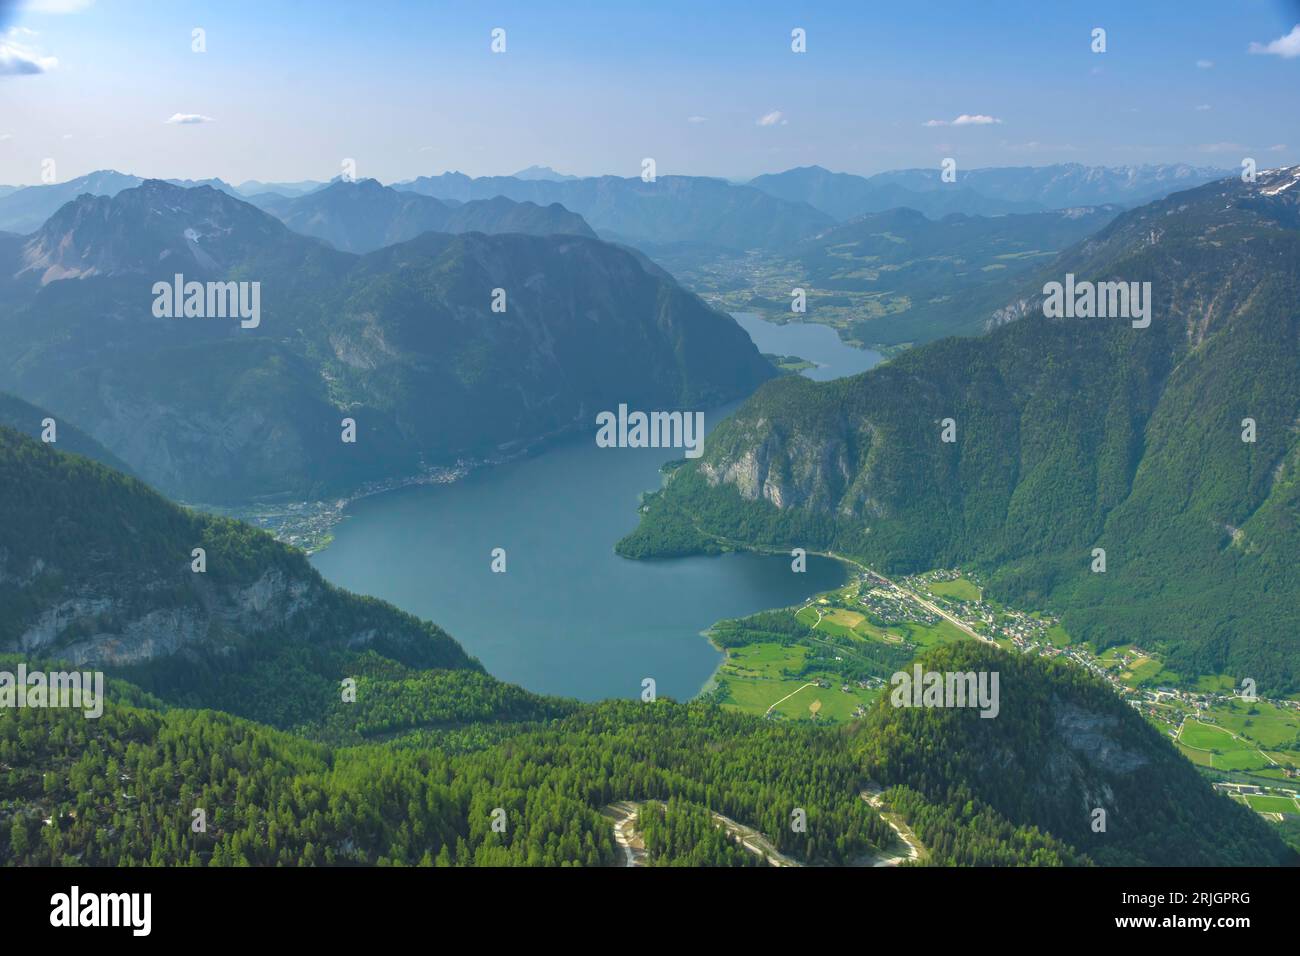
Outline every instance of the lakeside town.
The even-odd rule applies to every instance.
[[[1293,717],[1300,727],[1300,700],[1262,696],[1247,682],[1240,688],[1199,689],[1147,683],[1165,673],[1157,655],[1132,644],[1107,649],[1098,656],[1082,643],[1072,643],[1057,618],[1047,614],[1026,612],[985,601],[977,576],[954,567],[905,577],[899,583],[862,568],[859,602],[876,619],[892,623],[914,622],[933,626],[943,617],[972,635],[1026,653],[1066,660],[1093,673],[1167,735],[1192,761],[1225,777],[1212,782],[1214,787],[1270,818],[1281,819],[1281,814],[1300,814],[1300,789],[1281,783],[1265,783],[1262,779],[1300,780],[1300,732],[1290,744],[1293,755],[1281,760],[1223,724],[1222,711],[1247,707],[1243,722],[1249,728],[1265,707]],[[1262,758],[1266,768],[1258,771],[1247,764],[1227,770],[1214,766],[1212,757],[1235,753]],[[1223,734],[1222,744],[1208,748],[1195,746],[1182,737],[1190,720],[1200,733]],[[1211,755],[1208,764],[1197,758],[1199,750]]]

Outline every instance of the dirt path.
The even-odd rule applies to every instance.
[[[646,866],[647,852],[641,838],[635,829],[636,816],[644,801],[618,801],[605,807],[601,813],[613,821],[615,841],[623,849],[625,856],[624,867]],[[779,851],[761,832],[717,813],[712,813],[713,820],[718,826],[723,827],[748,851],[765,859],[768,865],[776,867],[799,866],[803,864]],[[663,801],[654,801],[663,806]]]
[[[884,810],[880,789],[870,788],[862,791],[860,795],[890,826],[906,852],[898,852],[897,847],[885,848],[865,856],[851,865],[861,867],[884,867],[897,866],[907,861],[921,861],[929,854],[906,822],[897,814]],[[635,828],[637,814],[646,801],[624,801],[613,802],[601,811],[613,822],[615,840],[625,854],[624,867],[646,866],[647,854],[643,841]],[[716,825],[726,829],[748,851],[765,859],[770,867],[802,867],[803,863],[779,851],[762,832],[715,812],[711,815]],[[664,807],[663,801],[654,801]]]
[[[764,717],[770,716],[773,710],[782,703],[794,696],[801,691],[809,687],[817,686],[816,682],[810,682],[803,685],[784,697],[770,705],[764,715]]]
[[[892,828],[898,840],[906,849],[906,853],[902,855],[883,850],[864,858],[854,865],[878,867],[898,866],[906,861],[920,861],[928,854],[924,847],[906,822],[897,814],[883,810],[883,800],[880,789],[869,788],[862,791],[860,795]]]

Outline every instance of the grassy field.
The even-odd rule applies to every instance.
[[[933,581],[928,584],[929,588],[934,594],[955,600],[970,602],[981,600],[981,589],[965,577],[950,581]]]
[[[1198,764],[1221,770],[1251,771],[1268,769],[1273,765],[1254,743],[1234,736],[1227,729],[1193,719],[1187,719],[1178,740],[1179,748]]]
[[[731,649],[717,676],[718,682],[726,688],[727,695],[723,700],[724,707],[762,716],[776,703],[773,713],[785,718],[810,720],[814,711],[818,721],[843,721],[852,719],[854,710],[870,703],[879,692],[851,686],[850,692],[841,691],[843,680],[836,674],[815,669],[806,675],[795,678],[788,676],[803,670],[810,648],[799,644],[757,643]],[[830,686],[806,686],[819,680]]]

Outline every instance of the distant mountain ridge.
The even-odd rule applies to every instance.
[[[671,242],[700,242],[726,248],[779,247],[831,225],[834,220],[804,203],[787,201],[746,186],[735,186],[721,179],[687,176],[660,176],[652,182],[611,176],[559,181],[492,177],[473,178],[454,172],[394,184],[393,188],[463,202],[499,196],[546,205],[557,203],[582,216],[602,237],[632,244]]]
[[[354,182],[338,181],[321,189],[288,199],[270,193],[252,197],[251,202],[283,221],[292,231],[324,240],[342,251],[363,253],[408,240],[428,231],[450,233],[473,232],[541,235],[570,234],[595,238],[595,233],[580,216],[555,203],[545,207],[529,202],[518,203],[503,197],[453,205],[418,193],[400,192],[368,178]]]
[[[562,174],[548,166],[538,165],[532,165],[513,174],[513,178],[524,180],[535,180],[568,181],[579,179],[580,177],[568,174]]]
[[[1013,212],[1037,211],[1041,207],[1029,202],[1012,202],[983,195],[963,185],[950,184],[945,190],[925,190],[875,177],[867,178],[847,173],[834,173],[817,165],[760,176],[750,181],[748,185],[789,201],[803,201],[841,222],[869,214],[899,208],[914,209],[935,220],[951,213],[974,215],[997,215]]]
[[[101,170],[61,183],[22,187],[6,195],[0,193],[0,230],[26,234],[38,229],[61,206],[83,194],[111,197],[126,189],[137,187],[147,180],[140,177],[111,170]],[[237,195],[235,188],[218,179],[200,180],[163,180],[171,184],[184,187],[209,186],[232,195]]]
[[[724,248],[779,248],[837,222],[898,207],[913,208],[935,219],[953,213],[992,215],[1104,204],[1135,205],[1227,175],[1232,171],[1180,164],[1116,167],[1061,164],[1041,167],[996,167],[957,171],[955,183],[942,183],[938,168],[894,170],[866,177],[809,166],[759,176],[745,184],[699,176],[660,176],[655,182],[613,176],[575,177],[533,165],[512,176],[470,177],[456,171],[389,184],[391,188],[459,202],[504,198],[546,206],[556,203],[583,217],[602,237],[637,244],[700,242]],[[83,193],[110,196],[144,182],[142,178],[105,169],[56,185],[0,188],[0,231],[31,233],[65,202]],[[309,195],[341,180],[271,183],[249,180],[235,187],[218,179],[165,181],[184,186],[207,185],[270,208],[278,196],[291,199]]]
[[[918,210],[935,219],[954,212],[972,215],[990,215],[1108,204],[1136,205],[1234,173],[1230,170],[1174,164],[1111,168],[1076,164],[1062,164],[1040,167],[995,167],[964,170],[957,167],[953,183],[943,182],[940,168],[887,171],[867,177],[833,172],[818,166],[802,167],[755,178],[748,184],[790,201],[804,201],[841,221],[899,206]]]

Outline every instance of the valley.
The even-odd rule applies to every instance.
[[[726,655],[703,699],[761,718],[830,723],[864,718],[872,702],[888,693],[890,675],[927,648],[974,639],[994,645],[1009,652],[1060,660],[1093,674],[1162,733],[1223,792],[1275,822],[1300,811],[1300,696],[1278,699],[1244,696],[1230,675],[1202,676],[1195,689],[1178,689],[1179,676],[1166,670],[1155,655],[1130,646],[1097,649],[1071,638],[1055,616],[1019,610],[985,598],[977,580],[957,569],[940,569],[893,580],[843,555],[824,555],[846,564],[852,580],[842,587],[815,596],[801,606],[770,610],[742,619],[718,622],[708,634]]]
[[[7,943],[152,940],[183,950],[201,923],[212,945],[374,946],[376,915],[398,933],[484,925],[501,947],[671,940],[684,900],[731,938],[763,919],[805,943],[846,913],[866,930],[933,947],[966,929],[1027,939],[1250,947],[1293,933],[1300,830],[1300,0],[1065,4],[657,3],[166,3],[135,0],[0,0],[0,855]]]

